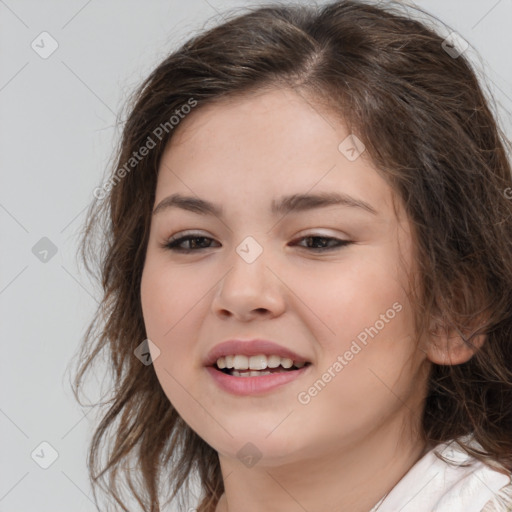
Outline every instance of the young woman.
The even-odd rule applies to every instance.
[[[512,178],[503,135],[457,37],[444,38],[398,9],[344,0],[324,6],[271,6],[255,8],[187,41],[153,71],[134,97],[110,180],[97,190],[84,235],[83,255],[88,266],[99,265],[105,298],[84,340],[75,390],[103,348],[107,350],[115,381],[107,410],[91,442],[89,463],[92,481],[102,486],[123,510],[135,510],[121,492],[122,476],[143,511],[162,511],[165,502],[176,497],[180,511],[192,510],[184,499],[195,476],[201,489],[198,512],[308,511],[313,512],[483,512],[512,510]],[[100,464],[100,449],[108,439],[107,460]]]

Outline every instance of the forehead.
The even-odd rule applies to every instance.
[[[196,108],[181,121],[169,142],[161,159],[157,192],[157,200],[172,192],[210,196],[215,193],[220,202],[229,202],[229,191],[234,191],[239,200],[246,200],[248,205],[255,196],[261,202],[263,195],[268,203],[285,192],[294,193],[337,191],[361,197],[361,193],[377,209],[391,208],[391,190],[364,152],[354,160],[349,160],[344,152],[347,139],[352,136],[339,118],[320,109],[309,100],[292,90],[275,89],[256,92],[247,96],[227,99]]]
[[[311,149],[313,143],[319,148],[337,140],[341,132],[346,132],[340,120],[323,112],[303,95],[289,89],[275,88],[267,90],[259,90],[243,96],[227,97],[196,108],[182,120],[174,133],[169,145],[175,148],[181,145],[194,144],[201,140],[202,146],[211,148],[204,139],[208,139],[216,144],[223,143],[222,149],[250,151],[256,147],[258,156],[262,157],[261,144],[266,144],[266,153],[273,157],[286,152],[290,157],[290,150],[295,148],[297,156],[304,157]],[[299,141],[312,143],[306,145],[296,146]]]

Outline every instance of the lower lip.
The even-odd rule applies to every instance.
[[[277,373],[267,375],[250,377],[238,377],[229,375],[212,367],[206,367],[206,369],[218,385],[224,390],[233,394],[242,396],[260,394],[271,391],[288,383],[298,378],[306,372],[311,365],[307,365],[300,369],[287,372]]]

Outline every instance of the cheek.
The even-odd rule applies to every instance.
[[[153,337],[157,340],[168,339],[179,324],[180,319],[191,313],[206,291],[194,276],[194,273],[172,269],[167,265],[159,263],[158,258],[150,258],[146,261],[141,280],[141,302],[146,330],[149,338]]]
[[[199,293],[198,283],[193,282],[194,276],[185,279],[186,273],[176,270],[170,271],[168,265],[160,264],[157,258],[149,258],[145,265],[141,281],[141,301],[145,327],[147,336],[158,348],[159,352],[157,357],[153,359],[156,373],[163,389],[169,399],[175,406],[180,399],[180,391],[187,378],[187,373],[183,370],[186,366],[190,367],[195,353],[193,349],[196,337],[194,330],[198,326],[197,315],[201,305],[197,302],[204,293]]]
[[[202,416],[204,412],[191,397],[187,390],[190,386],[190,371],[196,356],[194,350],[197,337],[197,314],[205,314],[199,308],[204,307],[200,300],[207,290],[198,283],[194,283],[194,275],[175,269],[171,272],[166,264],[160,264],[156,258],[149,258],[146,262],[141,281],[141,301],[147,336],[160,350],[158,357],[154,358],[154,369],[163,391],[172,404],[194,429],[199,428],[200,422],[196,425],[196,418],[206,421]]]
[[[343,265],[327,265],[312,272],[303,273],[294,280],[293,290],[303,303],[301,309],[305,307],[314,313],[314,321],[319,327],[315,329],[321,338],[334,348],[350,341],[366,328],[378,322],[381,326],[380,316],[389,312],[390,321],[385,324],[388,332],[391,325],[396,328],[406,315],[397,312],[398,306],[393,310],[393,304],[397,303],[404,308],[409,303],[402,277],[394,267],[394,260],[391,255],[387,256],[376,251],[373,258],[368,257],[345,261]],[[386,265],[387,260],[390,264]]]
[[[384,250],[344,266],[310,276],[302,281],[297,295],[308,298],[306,304],[315,314],[313,322],[309,326],[317,341],[322,346],[319,356],[319,373],[330,370],[336,375],[334,384],[328,386],[333,394],[330,399],[348,404],[356,410],[362,399],[371,401],[373,397],[386,398],[381,395],[390,394],[379,378],[407,393],[421,359],[416,350],[414,335],[413,311],[408,299],[403,277],[396,265],[396,257],[390,248],[388,255]],[[339,364],[333,368],[339,356],[343,356],[342,369]]]

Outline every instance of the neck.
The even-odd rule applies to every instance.
[[[264,510],[271,512],[295,512],[299,510],[318,512],[335,510],[339,512],[369,512],[400,480],[428,448],[421,436],[403,433],[402,422],[394,421],[386,426],[380,426],[376,431],[368,433],[361,439],[353,440],[335,449],[327,446],[314,457],[305,457],[282,465],[268,464],[262,459],[252,468],[244,467],[239,461],[219,456],[225,491],[217,505],[216,512],[257,512]]]

